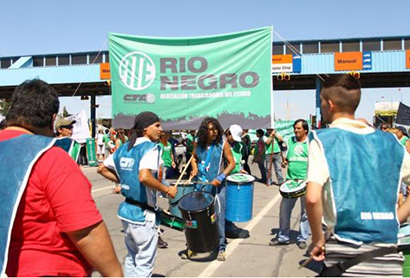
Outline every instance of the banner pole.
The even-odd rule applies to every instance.
[[[270,70],[270,77],[271,87],[270,85],[271,91],[271,111],[270,115],[271,121],[271,126],[269,127],[273,127],[274,125],[274,101],[273,88],[273,84],[272,67],[272,58],[273,40],[272,42],[273,36],[273,25],[271,25],[271,37],[270,42],[271,40],[270,47],[270,54],[271,52],[270,59],[270,65],[271,63]]]

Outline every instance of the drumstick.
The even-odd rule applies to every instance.
[[[305,261],[302,265],[300,265],[298,269],[300,269],[304,267],[313,261],[313,255],[312,255],[306,260]],[[326,251],[325,250],[325,246],[322,246],[322,252]]]
[[[190,163],[193,158],[193,155],[191,155],[191,156],[182,172],[174,186],[177,187],[182,177],[185,173]]]

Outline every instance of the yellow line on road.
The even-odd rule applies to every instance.
[[[244,228],[250,232],[262,219],[268,212],[281,198],[281,196],[279,192],[259,213],[259,214]],[[216,261],[214,261],[208,265],[205,269],[198,277],[211,277],[213,274],[224,262]],[[234,251],[237,247],[244,239],[235,239],[227,246],[226,255],[227,257],[234,252]]]

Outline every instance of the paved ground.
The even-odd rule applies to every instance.
[[[316,264],[311,264],[306,268],[298,269],[300,264],[307,259],[306,251],[298,248],[295,243],[297,233],[300,208],[298,202],[293,212],[291,225],[292,231],[290,245],[273,247],[268,245],[269,241],[276,233],[279,226],[279,205],[282,198],[279,193],[278,187],[274,186],[269,187],[255,182],[254,189],[253,218],[248,222],[235,224],[250,231],[250,237],[246,239],[230,239],[227,249],[227,259],[224,263],[213,260],[192,261],[181,259],[180,255],[185,249],[185,233],[164,227],[163,237],[169,244],[168,249],[159,249],[154,272],[156,276],[168,276],[191,277],[197,276],[212,277],[262,277],[281,276],[285,277],[294,276],[315,276],[320,266]],[[109,229],[119,259],[122,264],[126,254],[120,222],[116,215],[118,204],[123,200],[122,196],[111,192],[115,185],[96,174],[96,168],[83,167],[83,171],[93,184],[93,196],[101,213]],[[162,208],[167,208],[167,199],[163,198],[159,201]],[[251,165],[251,170],[259,177],[259,171],[255,165]],[[93,276],[100,276],[97,272]]]

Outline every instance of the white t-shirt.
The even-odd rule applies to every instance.
[[[97,138],[97,144],[100,145],[104,145],[103,138],[104,138],[104,134],[98,133]]]

